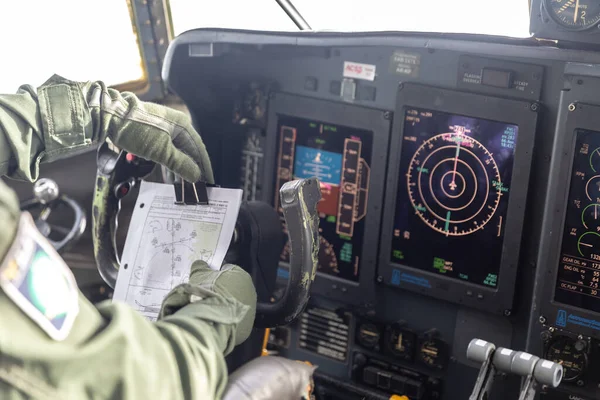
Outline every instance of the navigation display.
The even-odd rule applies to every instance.
[[[409,108],[405,111],[401,158],[392,244],[391,262],[398,264],[492,288],[497,287],[505,230],[506,218],[518,129],[515,125],[422,109]]]
[[[600,295],[599,291],[600,275],[600,132],[584,130],[577,130],[576,135],[575,151],[571,174],[571,179],[565,223],[562,239],[561,253],[555,292],[555,301],[600,313]]]
[[[367,207],[372,146],[372,132],[289,116],[279,115],[278,122],[278,136],[277,172],[275,183],[277,189],[274,201],[283,221],[283,215],[280,207],[278,190],[286,182],[294,179],[315,177],[319,178],[323,198],[318,206],[320,218],[320,233],[319,272],[358,282],[364,230],[364,223]],[[287,244],[280,258],[284,262],[289,262],[289,247]]]

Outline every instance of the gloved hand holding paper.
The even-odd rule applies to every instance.
[[[142,182],[140,190],[129,228],[113,299],[125,302],[152,320],[156,320],[162,301],[172,288],[188,280],[192,263],[197,260],[203,260],[214,270],[220,269],[232,238],[242,198],[242,190],[236,189],[208,188],[209,205],[175,205],[174,185],[146,182]]]

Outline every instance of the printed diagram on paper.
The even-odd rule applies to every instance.
[[[151,320],[156,320],[163,299],[173,287],[188,281],[192,263],[197,260],[205,260],[212,269],[219,269],[222,263],[229,246],[237,218],[242,196],[241,190],[214,188],[208,188],[209,206],[187,206],[175,205],[174,189],[172,185],[143,182],[130,225],[115,291],[114,299],[124,301]]]

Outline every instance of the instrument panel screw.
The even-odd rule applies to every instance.
[[[388,120],[391,119],[391,112],[387,111],[385,111],[383,115],[384,119]]]
[[[504,316],[509,317],[512,313],[513,312],[509,309],[505,309],[507,310],[504,310]]]
[[[584,386],[584,381],[582,380],[578,380],[577,382],[577,386],[581,386],[580,387]]]
[[[532,103],[530,106],[531,111],[536,112],[538,111],[539,107],[540,106],[536,103]]]
[[[377,278],[377,282],[380,283],[384,282],[383,281],[383,276],[378,276]]]
[[[404,88],[404,84],[401,82],[400,81],[398,88],[400,90],[402,90]]]
[[[568,110],[572,112],[576,110],[576,106],[575,103],[571,103],[568,107]]]
[[[544,332],[541,332],[540,337],[543,341],[549,341],[551,339],[551,335],[550,332],[546,331],[542,331]]]
[[[544,316],[540,316],[539,318],[539,322],[542,324],[545,324],[546,322],[546,318]]]
[[[579,334],[581,335],[578,335],[578,340],[583,340],[583,335]]]

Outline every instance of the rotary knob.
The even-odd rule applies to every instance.
[[[42,204],[47,204],[52,202],[58,198],[60,193],[59,188],[56,182],[50,179],[46,178],[42,178],[37,181],[34,185],[33,190],[34,197]]]

